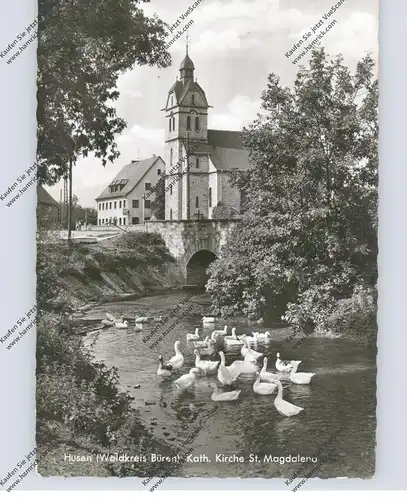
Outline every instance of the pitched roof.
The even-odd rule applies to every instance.
[[[181,62],[179,70],[188,69],[194,70],[195,68],[193,61],[191,59],[187,53],[186,55],[182,62]]]
[[[198,83],[193,81],[189,80],[184,87],[179,97],[177,95],[177,99],[180,105],[182,102],[184,98],[187,94],[189,92],[198,92],[202,95],[204,103],[204,107],[208,105],[205,93]]]
[[[211,130],[208,130],[208,136],[209,154],[213,164],[217,170],[247,170],[250,165],[248,152],[244,149],[241,137],[241,132],[237,131]]]
[[[59,208],[59,204],[48,192],[45,188],[40,185],[37,185],[37,198],[38,204],[50,205],[55,206]]]
[[[147,172],[159,159],[162,161],[161,156],[155,156],[150,158],[133,162],[124,166],[104,190],[96,199],[97,200],[116,198],[123,197],[132,191],[141,180]],[[119,184],[119,181],[127,181],[121,191],[110,193],[109,186],[113,184]]]

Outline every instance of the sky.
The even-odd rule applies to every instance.
[[[189,44],[189,54],[195,65],[195,77],[205,92],[209,103],[212,107],[209,111],[209,129],[238,130],[253,121],[260,110],[260,97],[267,84],[267,76],[272,72],[280,77],[282,84],[291,86],[298,68],[286,54],[306,31],[313,33],[312,27],[324,20],[316,30],[317,34],[335,19],[336,24],[322,37],[321,44],[330,55],[343,54],[345,64],[354,69],[358,61],[368,52],[378,59],[378,0],[345,0],[326,21],[322,18],[341,0],[203,0],[176,29],[180,29],[190,21],[194,21],[188,30]],[[116,161],[103,167],[101,161],[91,156],[78,161],[73,170],[73,190],[82,205],[96,206],[95,197],[99,195],[121,168],[132,160],[147,158],[155,154],[164,157],[164,113],[160,110],[164,107],[169,90],[179,74],[179,66],[185,54],[186,36],[184,35],[173,43],[169,50],[172,57],[172,65],[165,69],[137,67],[120,76],[118,86],[121,95],[116,102],[117,114],[126,120],[128,126],[116,140],[121,154]],[[152,0],[142,6],[147,15],[156,14],[164,21],[172,25],[196,0]],[[59,201],[62,182],[47,189]],[[299,64],[307,64],[310,55],[305,55]]]

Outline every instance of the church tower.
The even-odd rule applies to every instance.
[[[204,92],[197,82],[194,74],[195,66],[188,54],[188,45],[186,46],[186,54],[179,68],[179,77],[169,91],[165,108],[165,121],[166,139],[165,156],[166,170],[165,193],[165,220],[177,220],[196,219],[202,217],[208,217],[208,175],[209,163],[207,145],[208,138],[207,123],[209,106]]]

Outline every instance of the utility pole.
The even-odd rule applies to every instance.
[[[189,160],[189,133],[187,130],[186,139],[186,186],[187,194],[186,192],[187,200],[187,220],[190,220],[190,189]]]
[[[68,198],[68,218],[67,216],[68,222],[68,242],[71,242],[71,235],[72,213],[72,166],[73,162],[71,156],[69,162],[68,181],[68,185],[69,183],[68,190],[69,193]]]

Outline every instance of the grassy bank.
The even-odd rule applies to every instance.
[[[157,235],[134,234],[124,235],[113,246],[85,247],[71,245],[54,239],[40,228],[38,232],[37,257],[38,295],[37,352],[37,456],[45,455],[39,464],[39,472],[44,475],[150,476],[164,472],[162,463],[155,471],[155,464],[139,462],[73,462],[65,460],[68,455],[88,455],[124,453],[131,455],[144,455],[154,450],[165,455],[174,453],[167,445],[154,438],[131,405],[132,397],[118,389],[118,377],[116,369],[108,369],[104,363],[96,363],[89,351],[83,349],[82,342],[68,318],[67,312],[76,309],[87,300],[98,300],[124,292],[142,292],[152,287],[169,286],[173,263],[173,259],[161,239]]]

